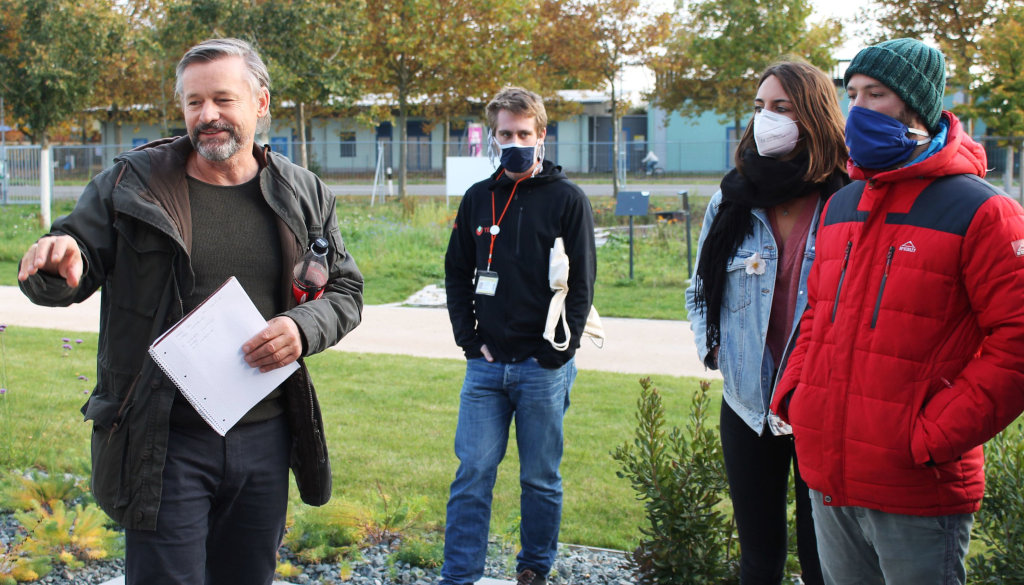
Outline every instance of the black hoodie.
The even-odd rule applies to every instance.
[[[511,363],[534,357],[543,367],[558,368],[573,356],[580,340],[592,302],[596,268],[592,209],[589,201],[581,189],[567,179],[560,167],[544,160],[541,172],[520,182],[510,203],[515,182],[499,170],[489,178],[474,185],[466,192],[456,217],[445,260],[447,304],[456,342],[464,351],[467,358],[481,358],[480,346],[486,344],[495,361]],[[563,237],[570,264],[566,310],[571,336],[570,349],[559,353],[542,337],[552,293],[548,279],[549,254],[555,238]],[[500,232],[495,238],[490,270],[498,274],[498,283],[494,296],[475,294],[476,271],[486,271],[491,240],[490,227],[500,219]],[[565,339],[558,326],[556,340]]]

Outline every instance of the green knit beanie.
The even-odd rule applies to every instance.
[[[934,133],[938,128],[942,110],[942,103],[945,87],[945,65],[943,53],[914,39],[900,38],[883,42],[863,49],[854,58],[845,72],[844,85],[848,83],[852,75],[859,73],[874,78],[891,89],[913,110],[919,115],[930,131]]]

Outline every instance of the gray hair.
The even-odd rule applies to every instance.
[[[198,62],[211,62],[221,58],[234,56],[242,58],[248,72],[250,83],[254,97],[258,94],[259,90],[265,88],[269,92],[271,86],[270,77],[267,67],[254,48],[248,42],[235,38],[219,38],[206,40],[188,50],[179,62],[176,68],[175,98],[182,100],[183,87],[182,74],[187,67]],[[257,120],[256,133],[266,132],[270,128],[271,118],[269,108],[267,114]]]

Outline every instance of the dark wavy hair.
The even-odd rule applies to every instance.
[[[838,100],[838,91],[830,77],[816,67],[802,60],[796,58],[771,64],[761,75],[758,82],[758,88],[770,76],[775,76],[790,99],[796,118],[799,122],[801,139],[788,157],[793,157],[805,149],[809,156],[809,165],[803,180],[809,183],[820,183],[836,171],[845,172],[848,151],[845,142],[845,121]],[[753,117],[752,115],[737,146],[735,159],[737,168],[742,173],[742,154],[747,150],[756,148],[753,133]]]

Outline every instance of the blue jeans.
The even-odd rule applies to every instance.
[[[961,514],[930,517],[887,513],[860,507],[842,507],[824,506],[821,492],[810,490],[811,500],[820,556],[825,582],[830,585],[912,584],[917,585],[962,585],[967,581],[964,560],[968,548],[973,514]]]
[[[520,363],[500,363],[479,358],[468,361],[461,398],[454,451],[461,462],[450,490],[445,535],[445,560],[442,570],[442,585],[469,585],[483,576],[487,549],[493,489],[499,465],[506,451],[511,421],[514,415],[520,462],[521,509],[521,551],[517,558],[517,572],[528,568],[543,576],[549,571],[555,557],[561,517],[562,489],[559,467],[563,451],[563,417],[569,406],[569,393],[576,375],[574,358],[558,369],[544,369],[532,358]]]

